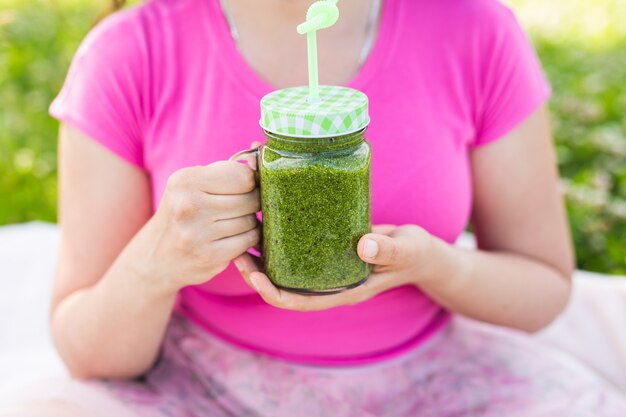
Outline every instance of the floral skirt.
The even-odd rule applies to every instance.
[[[87,409],[89,416],[150,417],[248,417],[388,416],[392,417],[503,416],[512,417],[567,416],[626,417],[626,399],[568,355],[542,345],[525,334],[460,318],[456,318],[439,334],[412,352],[380,363],[353,367],[319,367],[293,363],[233,347],[178,316],[174,316],[167,331],[162,355],[153,369],[141,380],[117,381],[68,382],[57,386],[55,397]]]

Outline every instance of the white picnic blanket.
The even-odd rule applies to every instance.
[[[54,224],[36,223],[0,227],[0,404],[11,399],[12,393],[27,384],[42,378],[66,375],[63,366],[52,345],[49,335],[48,318],[49,298],[58,240],[58,229]],[[614,278],[578,271],[575,276],[576,287],[572,301],[563,316],[547,329],[536,336],[542,343],[548,343],[574,355],[594,369],[606,379],[626,392],[626,277]],[[471,237],[465,235],[460,244],[472,246]]]

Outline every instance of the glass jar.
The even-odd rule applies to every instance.
[[[371,157],[370,146],[363,138],[364,129],[357,132],[336,137],[302,138],[279,135],[265,131],[267,144],[261,147],[259,158],[260,183],[263,220],[263,249],[266,273],[276,286],[302,293],[323,293],[336,292],[359,285],[365,280],[371,268],[358,257],[356,250],[359,238],[371,230],[370,213],[370,169]]]
[[[292,291],[307,294],[330,294],[354,287],[365,281],[372,269],[357,256],[357,245],[360,238],[371,230],[370,209],[370,179],[371,149],[363,136],[369,121],[367,96],[359,91],[344,87],[320,86],[320,99],[313,102],[308,100],[308,90],[304,87],[289,88],[268,94],[261,101],[261,125],[267,140],[265,144],[254,150],[240,152],[232,158],[236,159],[246,153],[255,152],[260,181],[263,234],[263,255],[266,274],[276,286]]]

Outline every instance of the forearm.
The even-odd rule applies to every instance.
[[[149,278],[142,272],[148,269],[137,266],[144,255],[141,250],[141,236],[132,241],[120,255],[107,272],[94,286],[75,291],[60,301],[52,313],[51,324],[54,341],[61,356],[72,374],[80,378],[99,377],[125,378],[137,376],[145,372],[153,363],[157,356],[166,326],[170,317],[175,297],[175,291],[165,291],[151,284]]]
[[[441,305],[454,312],[482,321],[529,331],[537,331],[549,324],[564,308],[569,298],[571,284],[569,278],[547,264],[517,254],[461,249],[437,240],[439,258],[435,263],[435,271],[430,279],[419,287]]]

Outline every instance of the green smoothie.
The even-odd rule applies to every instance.
[[[370,273],[370,266],[358,257],[356,250],[359,238],[370,231],[370,166],[371,156],[369,144],[363,140],[363,131],[330,138],[297,138],[265,132],[269,142],[262,148],[260,159],[261,197],[263,216],[263,242],[266,272],[275,285],[300,292],[328,293],[359,285]]]

